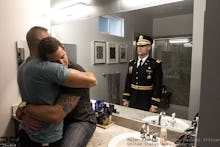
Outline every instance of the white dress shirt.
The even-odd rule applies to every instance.
[[[144,62],[145,62],[149,55],[145,56],[142,60],[139,56],[138,58],[137,67],[139,67],[140,63],[141,59],[142,61],[141,65],[142,63],[141,67],[142,66]]]

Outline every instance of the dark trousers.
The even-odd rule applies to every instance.
[[[131,93],[130,100],[130,102],[129,107],[130,107],[143,110],[148,111],[149,111],[149,110],[151,106],[151,100],[152,94],[152,90],[135,90],[133,89]]]
[[[27,133],[23,130],[20,130],[19,133],[19,138],[18,142],[17,147],[41,147],[45,146],[39,143],[37,143],[33,141],[29,138]],[[51,143],[46,147],[60,147],[61,140],[57,141],[53,143]]]

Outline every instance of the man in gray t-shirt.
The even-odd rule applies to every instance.
[[[29,104],[42,105],[54,105],[56,100],[59,96],[60,92],[60,85],[68,87],[77,88],[89,88],[96,85],[97,81],[93,73],[87,72],[80,72],[76,70],[66,68],[61,64],[43,61],[38,57],[38,45],[41,39],[50,36],[46,29],[41,27],[32,27],[28,32],[26,37],[30,51],[30,55],[24,63],[19,67],[18,74],[18,83],[21,96],[23,101],[25,101]],[[28,135],[27,137],[20,138],[19,142],[25,141],[30,143],[30,146],[34,145],[41,146],[49,143],[51,147],[60,146],[57,144],[52,144],[62,138],[62,132],[63,122],[61,121],[54,123],[44,123],[41,129],[36,131],[29,131],[33,129],[26,127],[29,125],[23,125],[32,122],[26,119],[25,119],[23,109],[19,107],[20,109],[20,113],[16,113],[17,117],[23,121],[21,128],[22,132]]]
[[[63,65],[51,62],[42,62],[41,58],[35,57],[28,57],[26,61],[19,67],[18,74],[18,83],[22,100],[23,101],[25,101],[30,104],[39,105],[54,105],[60,93],[60,85],[62,85],[67,77],[70,71],[70,69],[64,67]],[[60,122],[55,124],[56,123],[45,123],[42,128],[41,127],[39,131],[29,133],[29,135],[30,139],[36,142],[41,143],[51,143],[56,141],[62,138],[63,126],[63,121]],[[24,125],[22,125],[22,129],[27,130]]]

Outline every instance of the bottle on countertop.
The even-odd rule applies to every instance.
[[[177,126],[176,125],[176,117],[175,119],[176,113],[174,113],[176,112],[172,113],[172,117],[170,122],[170,126],[173,127]]]
[[[167,129],[164,127],[162,127],[160,133],[160,144],[164,146],[167,145]]]

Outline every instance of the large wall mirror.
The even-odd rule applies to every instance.
[[[110,1],[106,0],[107,1],[98,0],[100,1],[94,1],[91,5],[97,6],[97,8],[94,16],[90,16],[86,18],[73,20],[64,22],[58,22],[52,21],[51,28],[51,32],[62,42],[68,44],[75,44],[75,52],[76,62],[82,66],[88,71],[91,71],[95,73],[99,82],[97,87],[91,88],[90,92],[91,99],[101,100],[102,99],[108,102],[121,104],[122,94],[124,90],[125,80],[128,68],[128,64],[129,60],[135,57],[135,47],[133,41],[137,34],[141,33],[153,36],[155,40],[154,49],[152,55],[157,58],[161,59],[163,63],[163,70],[166,76],[164,77],[171,77],[175,75],[178,82],[175,85],[169,84],[169,78],[163,79],[167,85],[167,89],[172,92],[172,96],[170,100],[170,108],[166,107],[165,111],[176,112],[178,117],[184,118],[188,118],[189,94],[190,84],[189,84],[191,64],[191,54],[192,48],[184,46],[184,44],[169,44],[169,38],[188,37],[191,43],[192,41],[193,11],[193,0],[187,0],[169,4],[147,8],[140,7],[128,9],[124,8],[119,2],[113,1],[110,5]],[[94,42],[98,42],[104,42],[103,47],[106,47],[106,54],[108,48],[112,50],[112,48],[120,53],[119,45],[123,45],[126,50],[127,61],[120,62],[120,59],[112,63],[107,63],[107,59],[103,59],[101,64],[94,64]],[[123,37],[114,36],[99,32],[98,25],[99,27],[99,16],[105,16],[119,18],[124,18],[124,32]],[[51,0],[51,5],[52,7],[64,2],[64,0]],[[180,68],[180,66],[187,68],[185,69]],[[178,62],[180,64],[174,64]],[[182,88],[181,85],[185,85]],[[114,49],[114,44],[116,45]]]

